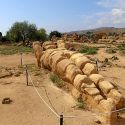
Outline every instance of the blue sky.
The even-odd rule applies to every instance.
[[[69,31],[78,30],[89,29],[99,27],[113,26],[116,27],[125,27],[125,0],[0,0],[0,30],[4,35],[6,32],[11,26],[14,22],[19,21],[23,21],[25,20],[36,24],[38,28],[44,28],[46,29],[48,33],[53,30],[57,30],[61,32],[65,32]]]

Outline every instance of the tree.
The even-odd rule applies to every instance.
[[[52,31],[49,36],[50,40],[53,36],[60,37],[61,37],[62,34],[60,32],[56,31]]]
[[[88,38],[91,38],[93,34],[94,33],[90,31],[89,30],[86,34]]]
[[[25,41],[28,40],[34,40],[36,38],[37,28],[35,24],[29,24],[29,23],[25,21],[23,22],[15,22],[7,33],[7,37],[11,40],[16,42],[23,41],[23,44],[25,44]]]
[[[47,37],[46,30],[42,28],[38,30],[37,31],[37,40],[39,40],[43,41],[47,40]]]
[[[2,32],[0,32],[0,41],[2,38]]]

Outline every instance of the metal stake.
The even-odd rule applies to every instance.
[[[98,61],[97,59],[96,61],[96,65],[98,73],[99,72]]]
[[[26,64],[26,79],[27,85],[28,87],[28,81],[29,83],[28,76],[28,69]]]
[[[63,115],[60,115],[60,125],[63,125]]]
[[[23,65],[22,58],[22,52],[21,55],[21,67]]]

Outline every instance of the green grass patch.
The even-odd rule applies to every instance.
[[[125,50],[125,45],[121,45],[117,46],[118,49],[121,50]]]
[[[58,77],[59,76],[54,73],[51,73],[50,75],[50,79],[53,83],[54,85],[60,88],[63,87],[63,81]]]
[[[93,54],[97,54],[97,50],[99,50],[95,47],[84,46],[86,45],[82,46],[82,47],[79,51],[80,53]]]
[[[77,108],[80,109],[86,109],[86,104],[83,100],[82,97],[78,99],[78,103],[76,105]]]
[[[116,47],[118,48],[118,50],[125,54],[125,45],[120,45]]]
[[[0,54],[3,55],[11,55],[19,53],[28,53],[32,52],[32,48],[21,46],[4,46],[0,47]]]
[[[110,54],[116,53],[116,49],[114,48],[109,48],[105,50],[107,51],[106,52]]]

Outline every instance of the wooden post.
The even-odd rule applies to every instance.
[[[63,115],[60,115],[60,125],[63,125]]]
[[[22,52],[21,55],[21,67],[23,65],[22,58]]]
[[[29,83],[28,76],[28,71],[27,64],[25,68],[26,68],[26,81],[28,87],[28,81]]]
[[[99,72],[98,61],[97,59],[96,61],[96,65],[98,73]]]

